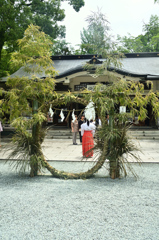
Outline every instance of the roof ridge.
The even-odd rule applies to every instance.
[[[85,59],[99,58],[102,59],[102,56],[97,54],[88,54],[86,55],[63,55],[51,56],[51,59],[54,60],[64,60]],[[159,57],[159,52],[142,52],[138,53],[124,53],[125,57],[128,58],[140,58],[147,57],[145,58],[150,57]],[[116,52],[115,54],[117,54]]]

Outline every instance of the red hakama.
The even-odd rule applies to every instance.
[[[92,148],[94,147],[94,143],[92,131],[84,131],[84,133],[82,139],[82,146],[83,156],[86,157],[92,157],[93,155],[93,150]]]

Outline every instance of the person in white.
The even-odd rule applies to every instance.
[[[84,131],[91,131],[94,137],[94,134],[96,127],[94,123],[93,122],[89,122],[89,126],[87,123],[88,122],[84,123],[81,125],[81,135],[82,137],[84,135]]]
[[[82,124],[81,127],[82,143],[82,152],[84,157],[93,157],[93,153],[94,143],[93,136],[96,128],[95,124],[90,121],[87,120],[87,122]]]
[[[94,104],[92,100],[90,100],[90,101],[86,107],[85,108],[85,117],[87,120],[87,122],[81,125],[82,144],[82,152],[84,157],[93,157],[94,140],[93,138],[95,131],[96,127],[94,123],[93,124],[93,120],[95,120],[95,108]]]

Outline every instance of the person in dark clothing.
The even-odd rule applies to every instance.
[[[83,114],[81,117],[81,118],[78,123],[79,133],[80,139],[80,143],[82,143],[81,129],[81,126],[84,122],[85,124],[85,118]]]

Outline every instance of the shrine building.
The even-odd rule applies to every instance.
[[[98,77],[94,77],[94,72],[90,72],[86,71],[84,67],[87,63],[96,65],[100,65],[106,60],[101,57],[97,57],[97,55],[67,55],[65,56],[52,56],[53,65],[55,69],[58,73],[55,78],[56,80],[55,91],[60,93],[68,91],[74,92],[79,91],[83,89],[93,90],[95,83],[101,83],[106,84],[108,80],[108,75],[102,75]],[[159,91],[159,52],[152,53],[127,53],[124,58],[120,59],[122,65],[119,69],[112,66],[107,70],[111,71],[115,78],[119,79],[133,80],[142,82],[144,85],[144,90],[145,94],[152,88],[151,84],[147,85],[145,81],[149,80],[153,82],[153,91]],[[153,116],[151,106],[149,105],[147,106],[148,114],[148,118],[141,124],[148,126],[155,126],[157,123]],[[69,122],[60,122],[59,113],[57,111],[53,124],[61,126],[69,126]],[[10,77],[21,76],[30,76],[29,73],[25,72],[23,66]],[[81,109],[85,107],[80,104],[74,103],[70,103],[69,106],[63,106],[65,110],[68,109]],[[2,86],[4,85],[7,78],[6,77],[1,79],[0,84]],[[43,71],[38,74],[41,79],[46,77]]]

